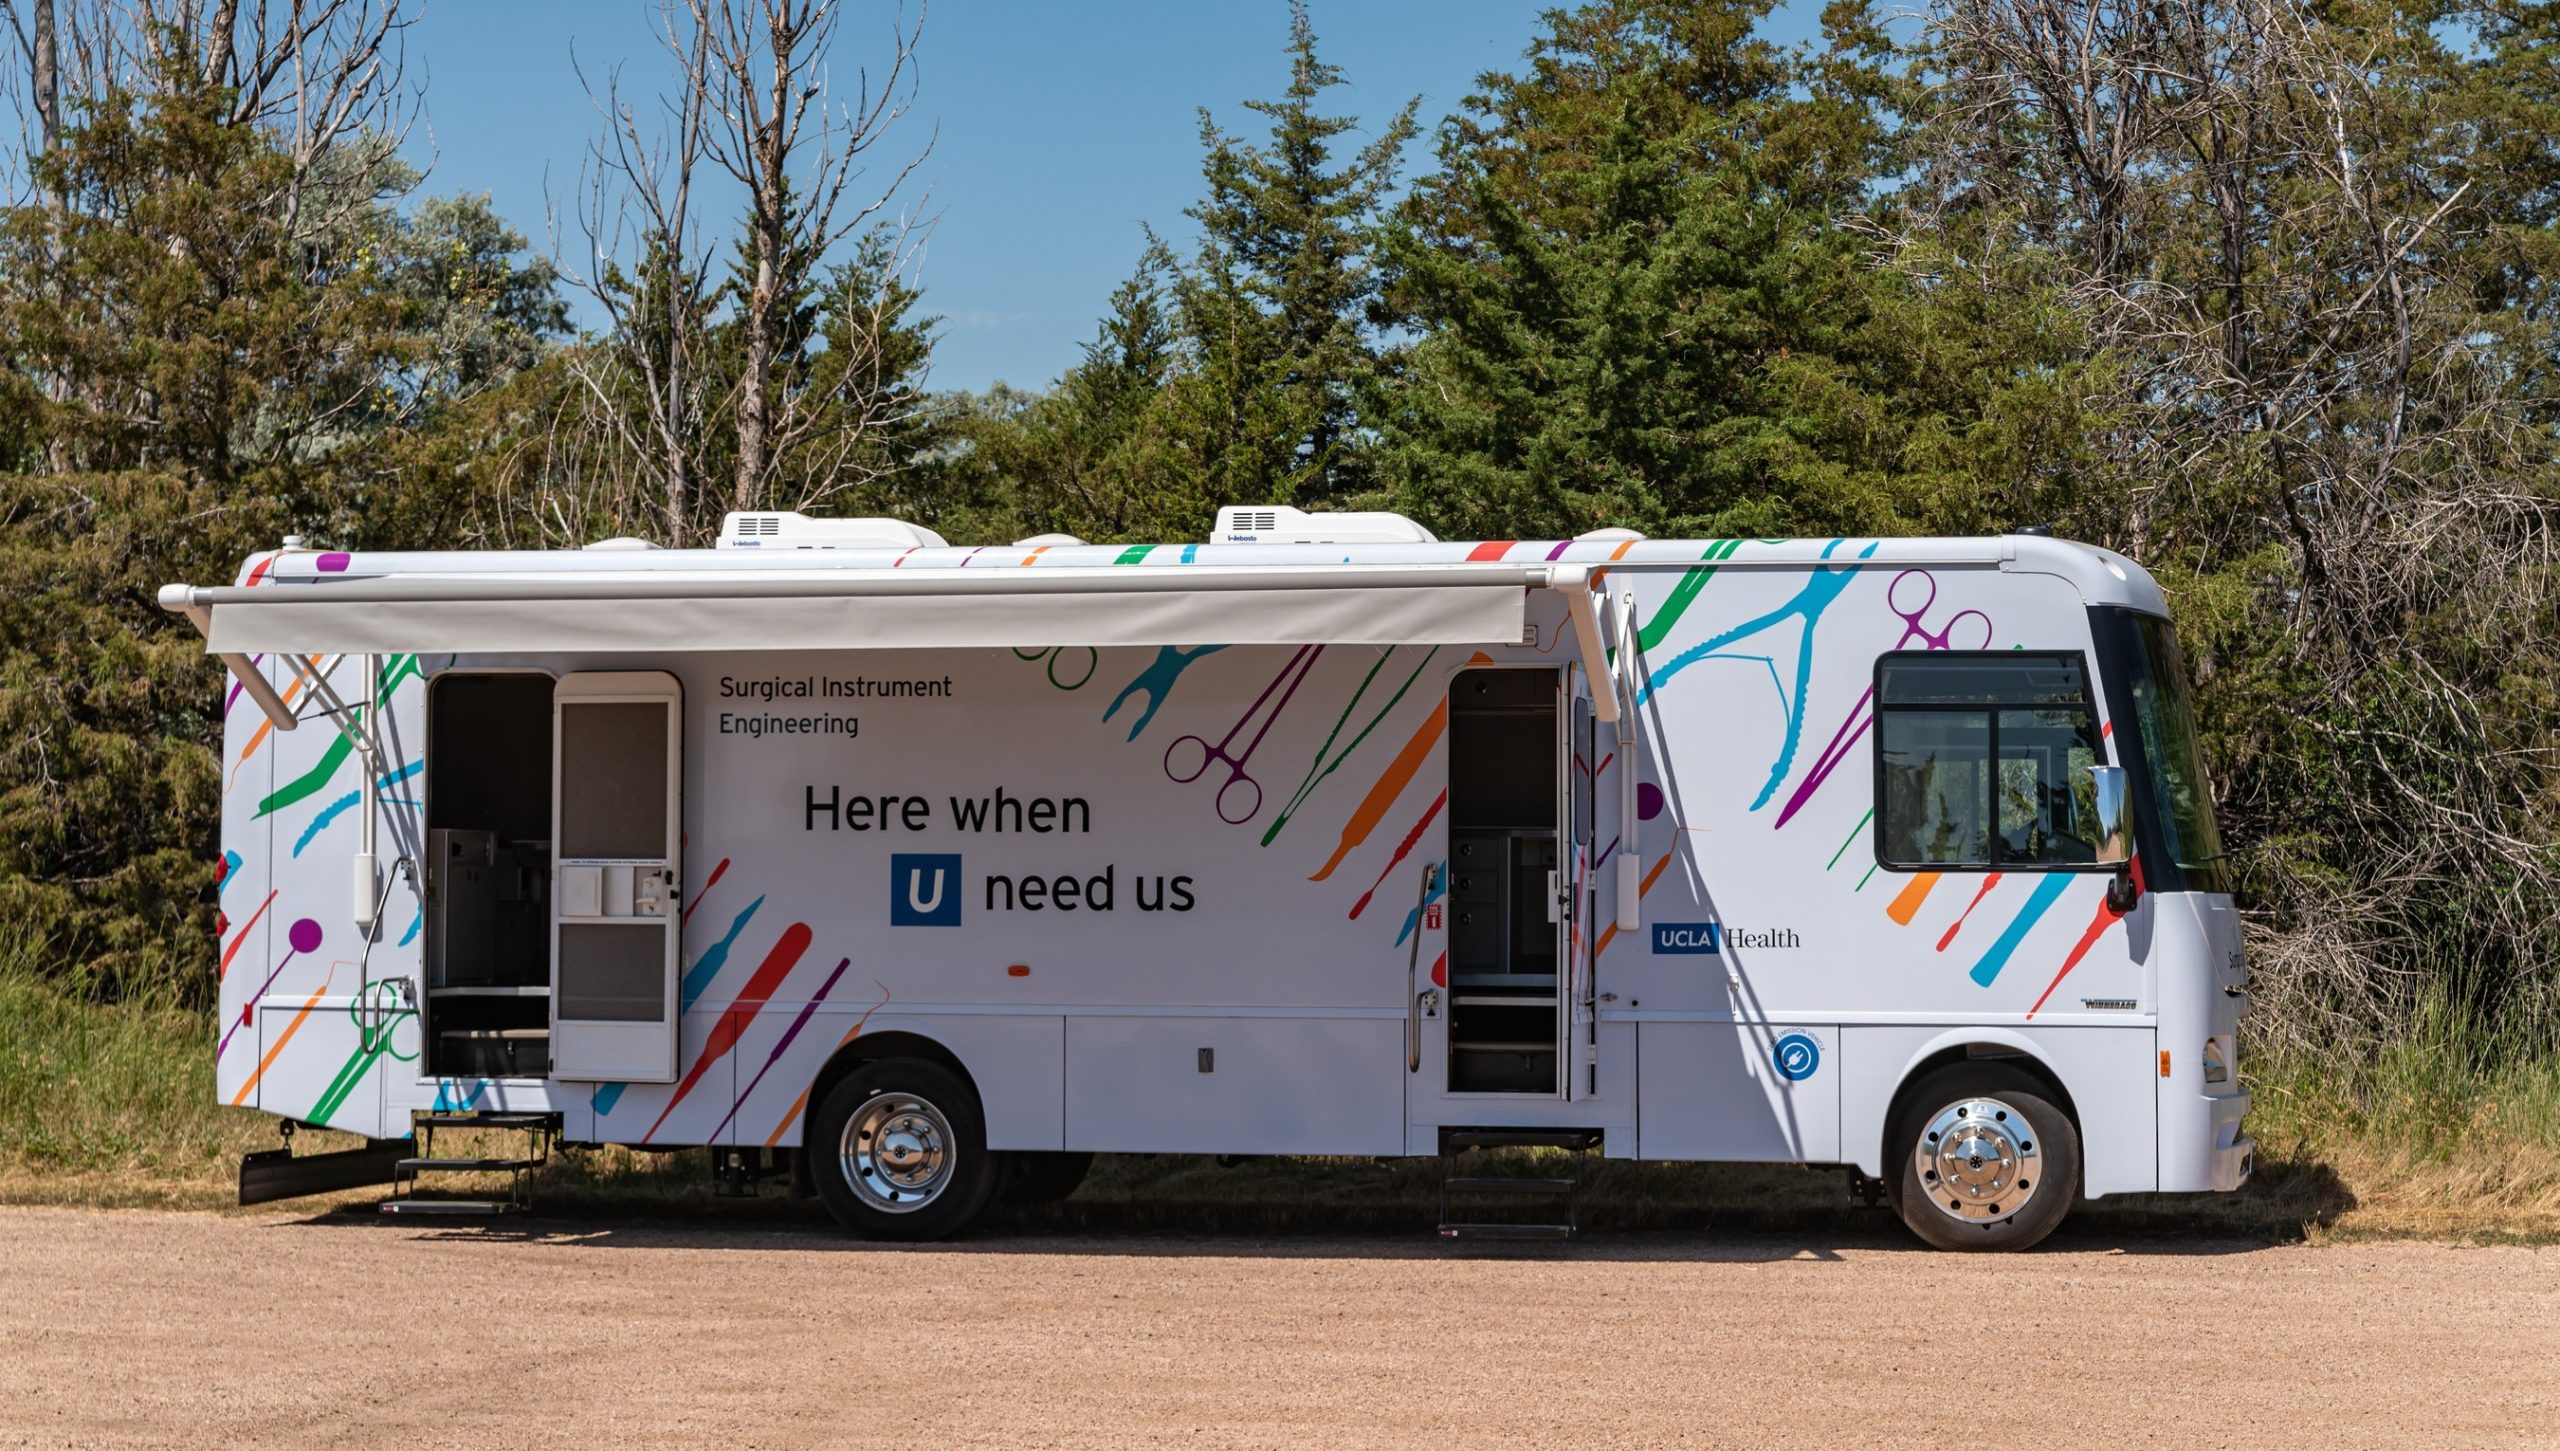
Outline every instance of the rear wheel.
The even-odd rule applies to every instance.
[[[935,1240],[965,1229],[983,1210],[1003,1178],[996,1156],[986,1149],[982,1113],[976,1094],[959,1074],[944,1065],[921,1059],[899,1058],[864,1064],[828,1091],[810,1123],[805,1146],[819,1195],[839,1223],[867,1237],[900,1240]]]
[[[1016,1205],[1035,1205],[1053,1203],[1066,1199],[1079,1187],[1089,1172],[1094,1158],[1092,1152],[1018,1152],[1010,1155],[1012,1166],[1010,1181],[1000,1196],[1004,1203]]]
[[[1930,1074],[1908,1088],[1896,1106],[1887,1167],[1894,1205],[1906,1225],[1923,1240],[1943,1250],[2024,1250],[2045,1238],[2068,1215],[2081,1174],[2080,1142],[2069,1116],[2051,1101],[2051,1089],[2032,1075],[2003,1063],[1983,1061],[1953,1065]]]

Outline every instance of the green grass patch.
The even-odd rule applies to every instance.
[[[2436,1014],[2412,1038],[2355,1058],[2259,1060],[2247,1065],[2256,1101],[2249,1127],[2261,1146],[2257,1179],[2235,1196],[2120,1196],[2084,1205],[2074,1219],[2086,1231],[2271,1237],[2389,1235],[2544,1242],[2560,1240],[2560,1057],[2460,1031]],[[155,997],[101,1004],[74,983],[39,975],[34,953],[0,954],[0,1202],[219,1208],[232,1204],[240,1154],[277,1145],[276,1119],[214,1102],[212,1015]],[[1079,1194],[1059,1205],[997,1209],[988,1228],[1026,1232],[1143,1232],[1263,1234],[1428,1233],[1439,1210],[1437,1161],[1105,1155]],[[1789,1166],[1640,1164],[1587,1160],[1582,1222],[1594,1230],[1644,1232],[1870,1232],[1887,1221],[1850,1205],[1840,1171]],[[822,1223],[814,1205],[715,1200],[707,1152],[650,1153],[605,1149],[562,1154],[541,1176],[536,1191],[546,1211],[604,1218],[710,1215],[752,1223]],[[1555,1174],[1562,1151],[1508,1150],[1468,1172]],[[306,1133],[296,1143],[305,1152],[354,1144],[344,1135]],[[371,1204],[379,1190],[308,1201],[312,1209]]]

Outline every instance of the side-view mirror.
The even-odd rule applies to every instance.
[[[2133,875],[2129,784],[2124,767],[2094,764],[2088,768],[2091,785],[2095,862],[2116,868],[2108,893],[2108,905],[2119,914],[2131,911],[2140,894]]]
[[[2129,863],[2132,854],[2128,815],[2128,783],[2125,769],[2117,766],[2093,765],[2087,768],[2092,788],[2095,859],[2098,864],[2120,866]]]

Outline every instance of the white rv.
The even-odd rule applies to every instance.
[[[1611,530],[1566,542],[1442,543],[1401,517],[1226,509],[1209,544],[956,546],[901,522],[734,514],[716,549],[665,551],[628,541],[557,553],[262,553],[230,585],[163,590],[228,665],[218,1084],[223,1101],[405,1147],[417,1123],[519,1122],[577,1143],[715,1147],[724,1166],[795,1166],[848,1227],[891,1238],[952,1234],[1008,1187],[1063,1193],[1095,1152],[1404,1156],[1501,1141],[1594,1143],[1610,1158],[1848,1165],[1932,1244],[2001,1249],[2041,1239],[2080,1195],[2235,1189],[2253,1163],[2234,1048],[2243,959],[2174,638],[2155,582],[2118,554],[2045,538],[1666,541]]]

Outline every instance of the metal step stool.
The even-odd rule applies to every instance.
[[[418,1156],[401,1159],[394,1165],[393,1196],[379,1207],[384,1214],[488,1215],[522,1212],[531,1208],[530,1175],[544,1166],[562,1128],[558,1114],[496,1111],[418,1113],[413,1116]],[[527,1141],[524,1153],[515,1157],[436,1156],[432,1145],[437,1128],[498,1130],[524,1133]],[[428,1173],[508,1173],[508,1197],[498,1200],[418,1198],[421,1177]]]
[[[1444,1239],[1569,1240],[1578,1234],[1578,1193],[1589,1153],[1603,1142],[1599,1130],[1471,1128],[1442,1130],[1441,1139],[1442,1182],[1440,1195],[1439,1234]],[[1562,1177],[1535,1176],[1463,1175],[1456,1172],[1457,1156],[1469,1150],[1511,1147],[1553,1147],[1571,1150],[1575,1156],[1571,1173]],[[1512,1202],[1545,1200],[1555,1211],[1551,1218],[1540,1220],[1460,1220],[1453,1215],[1453,1199],[1493,1195]]]

